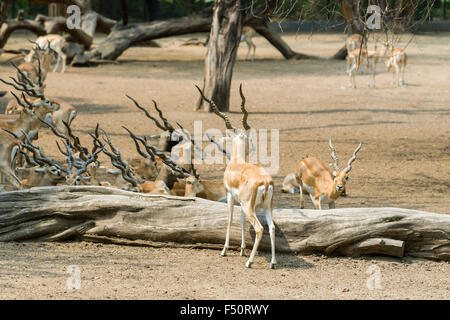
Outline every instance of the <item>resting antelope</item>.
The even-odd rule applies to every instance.
[[[55,126],[60,133],[67,135],[67,130],[64,122],[68,123],[70,127],[72,121],[77,117],[77,112],[74,106],[60,99],[56,98],[49,97],[48,99],[58,104],[59,104],[60,108],[52,113],[52,121]],[[41,74],[38,73],[37,78],[37,84],[35,85],[28,75],[21,70],[19,65],[17,69],[18,73],[18,77],[23,80],[22,83],[28,82],[28,84],[33,86],[35,92],[41,95],[45,95],[44,94],[45,85]],[[8,104],[5,112],[7,115],[20,114],[23,109],[23,99],[20,100],[16,99],[11,99]]]
[[[262,237],[263,233],[263,227],[257,217],[256,212],[256,207],[263,207],[269,229],[271,242],[272,256],[270,268],[275,268],[276,263],[275,252],[275,226],[272,217],[274,184],[270,175],[261,167],[245,162],[251,146],[251,138],[249,132],[251,128],[247,122],[248,113],[245,107],[245,98],[242,92],[242,84],[240,87],[240,95],[242,100],[241,107],[241,112],[244,114],[242,122],[244,130],[237,128],[233,128],[229,119],[224,113],[220,112],[214,102],[206,98],[200,88],[197,87],[204,100],[210,104],[214,113],[223,119],[225,123],[233,143],[232,157],[228,164],[224,173],[224,184],[227,196],[228,211],[227,230],[224,248],[221,254],[225,256],[229,247],[230,231],[233,215],[234,201],[238,202],[241,206],[241,217],[240,222],[242,235],[241,250],[241,256],[245,255],[245,235],[244,226],[245,215],[254,228],[256,236],[253,248],[245,267],[250,268]]]
[[[341,170],[338,165],[338,160],[335,154],[335,150],[333,146],[330,137],[329,144],[332,152],[331,155],[334,161],[334,171],[332,172],[323,162],[316,158],[307,158],[298,162],[295,168],[295,175],[300,188],[299,187],[300,199],[300,208],[304,209],[303,189],[307,190],[316,209],[322,210],[322,203],[324,200],[328,201],[330,209],[335,208],[335,201],[341,195],[345,188],[345,184],[349,178],[348,174],[352,168],[351,165],[356,159],[356,155],[362,145],[362,141],[358,146],[353,153],[353,155],[348,162],[347,167]]]
[[[49,47],[56,52],[57,56],[57,62],[52,72],[57,72],[61,62],[62,64],[62,68],[61,72],[64,73],[66,68],[66,54],[64,54],[63,49],[66,45],[66,41],[63,37],[57,34],[49,34],[44,36],[38,37],[32,49],[29,54],[25,57],[25,61],[31,63],[35,57],[36,54],[39,49],[45,50]]]
[[[398,48],[392,51],[389,57],[386,61],[386,65],[388,73],[392,69],[393,73],[393,77],[392,82],[395,86],[404,85],[404,75],[407,62],[407,55],[405,50]]]
[[[25,76],[26,77],[38,88],[42,94],[45,87],[44,83],[47,77],[48,72],[50,69],[50,65],[54,62],[55,57],[51,48],[46,48],[48,49],[42,50],[38,49],[35,53],[36,57],[36,61],[24,62],[19,65],[17,77],[18,77],[19,81],[26,82]]]
[[[251,49],[253,49],[252,61],[253,61],[255,56],[256,46],[253,41],[253,37],[254,37],[256,33],[254,29],[248,26],[244,26],[242,29],[241,40],[240,39],[241,43],[243,41],[247,44],[248,48],[248,52],[247,52],[245,60],[248,60],[249,56],[251,52]]]
[[[37,99],[31,101],[31,102],[26,99],[24,94],[22,92],[22,101],[13,93],[13,94],[17,101],[22,107],[22,112],[20,113],[18,118],[11,118],[11,120],[0,120],[0,127],[8,130],[16,134],[22,142],[24,138],[24,132],[30,135],[32,139],[37,139],[39,130],[41,126],[41,123],[38,118],[46,118],[53,112],[59,110],[60,106],[58,103],[51,101],[41,94],[37,94],[34,90],[30,90],[24,87],[20,88],[14,85],[15,88],[24,92]],[[7,84],[12,84],[2,79],[0,79],[3,82]]]
[[[369,70],[368,87],[372,87],[375,88],[375,84],[376,66],[379,62],[385,58],[388,48],[388,43],[384,42],[378,50],[357,49],[351,52],[347,58],[350,62],[351,66],[348,72],[350,79],[350,86],[356,89],[355,76],[356,72],[358,71],[361,63],[361,59],[366,62]]]
[[[122,178],[128,183],[121,189],[137,192],[156,194],[170,194],[170,191],[163,181],[157,179],[156,181],[149,181],[141,182],[136,175],[134,171],[128,162],[123,159],[119,150],[113,145],[111,140],[109,136],[106,131],[102,130],[106,137],[105,141],[109,146],[111,151],[107,150],[104,144],[97,137],[93,137],[97,145],[111,160],[112,165],[120,170],[122,174]],[[127,129],[131,135],[133,133]]]

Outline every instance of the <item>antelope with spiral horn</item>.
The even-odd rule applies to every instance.
[[[241,111],[243,114],[242,124],[244,130],[232,127],[230,120],[224,113],[220,112],[214,102],[205,97],[200,88],[196,86],[204,100],[210,104],[214,113],[223,119],[228,130],[227,132],[233,143],[232,157],[225,170],[223,180],[226,192],[228,209],[228,213],[226,239],[224,247],[221,254],[225,256],[229,247],[230,231],[233,215],[234,201],[238,202],[241,206],[241,215],[240,222],[242,235],[241,250],[241,256],[245,256],[245,231],[244,229],[245,217],[249,220],[255,231],[255,240],[252,251],[246,265],[247,269],[251,267],[261,239],[263,234],[263,227],[257,217],[256,212],[256,207],[262,207],[264,211],[269,229],[271,244],[272,258],[270,264],[271,269],[275,268],[276,263],[275,252],[275,226],[272,218],[273,204],[273,196],[274,184],[271,176],[262,167],[245,162],[251,146],[250,126],[247,121],[248,113],[245,107],[245,98],[240,85],[240,95],[242,100],[241,107]]]
[[[341,170],[338,164],[338,159],[336,155],[335,150],[330,137],[329,144],[331,151],[331,156],[334,161],[334,171],[332,171],[320,160],[316,158],[306,158],[298,162],[295,169],[295,174],[297,181],[300,186],[299,190],[300,196],[300,208],[304,209],[303,189],[307,190],[316,209],[322,210],[322,202],[327,201],[330,209],[335,208],[335,202],[341,195],[345,189],[345,184],[350,179],[348,175],[352,168],[351,165],[356,159],[356,155],[361,148],[362,141],[354,151],[352,156],[348,162],[347,167]]]

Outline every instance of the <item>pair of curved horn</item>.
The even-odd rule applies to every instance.
[[[216,104],[211,100],[207,98],[206,97],[201,89],[196,85],[195,86],[200,93],[202,98],[207,102],[209,103],[214,113],[223,119],[227,128],[227,129],[234,130],[233,125],[232,127],[231,122],[227,115],[226,115],[222,112],[220,112]],[[242,100],[241,105],[241,111],[243,114],[242,124],[245,130],[247,130],[251,129],[247,121],[248,117],[248,112],[245,107],[246,100],[242,90],[242,84],[240,84],[239,92]]]
[[[352,169],[351,165],[356,159],[356,155],[361,148],[362,144],[362,140],[354,151],[352,156],[349,160],[347,166],[343,171],[346,173],[350,172],[351,168]],[[332,143],[331,136],[329,139],[329,144],[331,151],[331,156],[334,161],[334,167],[335,171],[340,171],[339,165],[338,164],[338,160],[334,147]]]

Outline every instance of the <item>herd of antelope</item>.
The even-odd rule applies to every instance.
[[[368,88],[372,87],[375,88],[375,77],[377,64],[384,61],[388,72],[392,70],[393,75],[392,84],[396,86],[400,86],[404,85],[404,75],[407,62],[407,55],[405,49],[394,48],[393,43],[385,40],[377,50],[367,50],[367,41],[359,34],[352,34],[346,39],[347,55],[347,67],[346,71],[349,77],[349,86],[355,88],[356,88],[355,75],[362,63],[366,65],[369,74],[368,83]]]
[[[230,230],[235,202],[241,205],[240,223],[242,231],[241,256],[245,255],[245,218],[249,220],[255,231],[256,237],[246,268],[251,266],[263,233],[263,227],[256,215],[256,209],[263,208],[269,229],[272,249],[270,268],[275,268],[275,227],[272,216],[274,189],[273,178],[260,166],[248,162],[253,147],[242,85],[239,89],[241,100],[242,128],[234,127],[226,114],[222,113],[213,101],[208,99],[197,86],[201,96],[209,104],[216,115],[223,119],[227,130],[223,140],[233,147],[230,153],[224,149],[219,150],[229,158],[224,173],[223,180],[217,181],[201,179],[193,160],[196,146],[194,141],[178,122],[179,130],[167,119],[154,100],[154,108],[158,116],[154,116],[135,99],[127,95],[131,102],[149,118],[163,132],[152,136],[140,136],[123,126],[135,148],[138,157],[125,160],[108,133],[98,125],[90,134],[90,145],[85,145],[70,127],[77,116],[76,109],[65,101],[45,96],[45,82],[52,60],[60,54],[51,44],[57,37],[39,39],[24,63],[18,66],[14,65],[17,75],[9,81],[2,79],[0,81],[14,89],[11,93],[14,97],[8,104],[5,115],[0,120],[0,169],[3,182],[9,181],[14,189],[19,189],[43,186],[74,185],[91,185],[118,188],[135,192],[205,198],[209,200],[226,202],[228,209],[228,222],[225,245],[221,255],[226,255],[230,239]],[[340,169],[333,144],[330,137],[329,145],[334,163],[334,170],[329,169],[320,159],[309,157],[298,162],[292,173],[288,175],[283,183],[283,191],[300,194],[300,208],[304,207],[303,195],[308,193],[316,209],[322,209],[322,203],[328,203],[329,208],[334,208],[336,199],[344,193],[350,170],[362,143],[357,146],[345,169]],[[47,155],[43,148],[37,144],[39,130],[48,128],[55,136],[56,144],[63,162]],[[103,153],[113,167],[102,165],[99,157]],[[174,150],[178,150],[178,157],[174,157]]]

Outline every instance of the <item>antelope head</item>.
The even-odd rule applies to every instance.
[[[244,161],[254,150],[252,138],[250,134],[250,127],[247,121],[248,117],[248,112],[245,107],[246,100],[242,90],[242,85],[241,83],[239,90],[241,98],[241,111],[243,115],[242,122],[243,128],[234,128],[228,116],[222,112],[220,112],[216,104],[210,99],[206,98],[204,94],[198,86],[196,86],[201,95],[204,100],[210,104],[211,108],[215,114],[224,120],[227,129],[225,138],[223,138],[223,142],[231,141],[233,146],[233,152],[235,157],[238,154],[243,154],[245,149]]]
[[[334,169],[332,173],[333,177],[334,188],[338,193],[342,193],[345,188],[346,182],[350,179],[349,175],[348,175],[352,168],[351,165],[356,159],[356,153],[360,150],[362,145],[362,140],[356,149],[354,150],[353,155],[349,160],[346,168],[341,170],[338,164],[338,159],[336,155],[334,147],[332,143],[331,136],[329,140],[329,144],[331,151],[331,156],[334,161]]]

